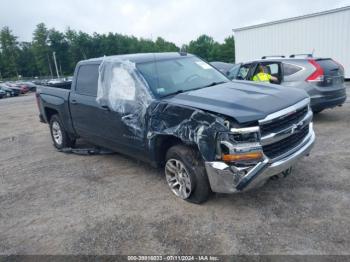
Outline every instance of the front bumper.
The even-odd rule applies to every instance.
[[[282,158],[276,158],[272,160],[266,157],[252,168],[243,176],[240,175],[240,170],[233,166],[230,166],[221,161],[205,162],[205,165],[212,191],[220,193],[233,193],[241,191],[245,191],[259,186],[266,182],[269,178],[286,170],[296,163],[301,157],[308,155],[313,146],[315,139],[315,134],[313,130],[312,123],[309,123],[310,127],[308,135],[304,138],[302,142],[282,156]]]

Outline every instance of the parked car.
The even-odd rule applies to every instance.
[[[26,94],[29,90],[28,86],[18,82],[12,82],[8,84],[10,85],[10,86],[19,88],[20,89],[20,93],[22,94]]]
[[[7,96],[7,93],[3,90],[0,88],[0,99]]]
[[[5,84],[1,83],[0,84],[0,90],[4,91],[6,94],[6,96],[15,96],[16,93],[17,92],[7,87]],[[18,89],[18,94],[17,94],[18,96],[20,91]]]
[[[17,96],[21,94],[21,90],[20,88],[13,85],[5,82],[5,83],[2,84],[2,87],[8,90],[10,90],[12,96]]]
[[[69,89],[71,88],[72,80],[69,80],[61,79],[59,80],[52,80],[45,84],[44,85],[55,87],[63,88],[65,89]]]
[[[228,78],[232,80],[236,76],[238,69],[239,71],[240,65],[241,64],[237,64],[221,62],[215,61],[217,62],[211,62],[210,64],[213,66],[228,77]]]
[[[315,58],[310,55],[303,55],[301,58],[300,55],[292,55],[288,58],[280,57],[261,57],[263,59],[240,64],[239,68],[232,77],[232,79],[245,80],[252,80],[254,76],[258,73],[259,66],[262,65],[268,70],[268,73],[277,78],[277,82],[274,84],[279,84],[286,87],[293,87],[305,90],[311,98],[311,106],[314,113],[319,113],[325,109],[340,106],[346,101],[346,92],[344,82],[344,69],[342,65],[330,58]]]
[[[243,191],[259,186],[271,177],[282,173],[289,174],[291,166],[303,156],[308,155],[315,140],[315,136],[312,125],[312,113],[309,107],[309,98],[305,91],[272,85],[266,85],[245,81],[231,81],[213,67],[194,55],[181,53],[151,53],[149,54],[133,54],[99,58],[82,61],[77,64],[72,85],[70,90],[43,86],[38,87],[36,94],[41,121],[49,124],[52,139],[55,147],[61,149],[73,146],[76,139],[80,137],[96,145],[146,161],[157,167],[163,167],[167,184],[175,195],[190,202],[199,203],[206,201],[211,192],[230,193]]]
[[[27,87],[28,91],[32,92],[36,91],[36,85],[34,83],[30,82],[20,82],[19,84],[23,86]]]

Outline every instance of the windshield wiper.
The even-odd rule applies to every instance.
[[[183,90],[183,89],[178,90],[175,92],[174,92],[161,96],[161,98],[163,98],[174,95],[179,94],[186,92],[192,91],[204,88],[213,86],[217,85],[228,82],[226,81],[220,81],[218,82],[213,82],[207,85],[200,87],[187,90]]]
[[[169,93],[165,95],[161,96],[161,98],[163,98],[174,95],[182,93],[189,91],[192,91],[190,90],[178,90],[175,92]]]
[[[209,84],[202,87],[201,88],[209,87],[221,84],[226,83],[226,81],[219,81],[217,82],[213,82]]]

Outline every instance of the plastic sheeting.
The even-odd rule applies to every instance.
[[[145,80],[137,71],[135,63],[130,61],[112,57],[105,57],[99,67],[99,72],[97,96],[96,101],[103,106],[107,106],[112,110],[120,114],[121,115],[121,119],[130,129],[136,136],[142,136],[142,129],[144,122],[144,117],[148,106],[152,100],[147,82]]]

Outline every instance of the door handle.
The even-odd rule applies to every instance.
[[[77,102],[74,98],[72,101],[71,99],[71,104],[77,104]]]

